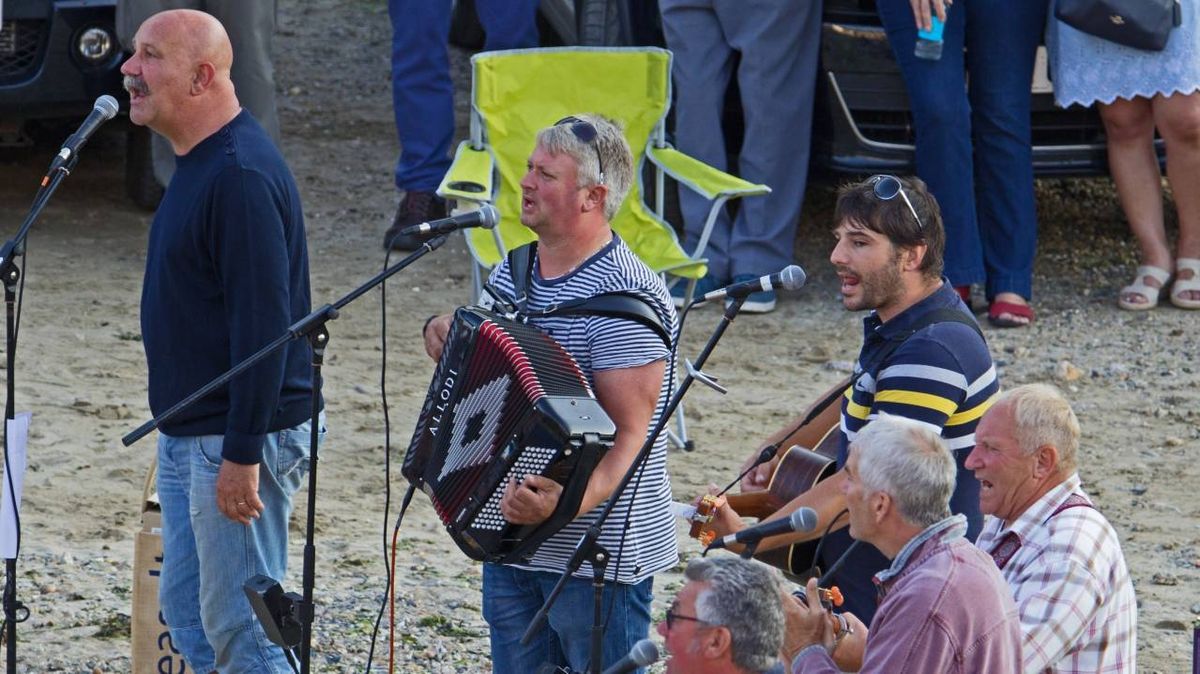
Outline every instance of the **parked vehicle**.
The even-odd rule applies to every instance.
[[[101,95],[108,94],[118,99],[124,112],[129,108],[119,69],[124,57],[115,29],[115,0],[3,0],[0,30],[0,147],[30,146],[41,130],[53,130],[60,133],[83,120]],[[150,162],[148,130],[130,125],[126,157],[126,187],[131,197],[140,207],[155,208],[162,191],[153,180]]]
[[[875,0],[824,0],[820,61],[814,120],[811,166],[815,175],[830,174],[914,173],[914,131],[905,87],[875,8]],[[1104,130],[1095,109],[1075,107],[1064,109],[1055,106],[1043,49],[1032,77],[1032,130],[1034,173],[1040,177],[1101,175],[1108,173]],[[638,43],[664,45],[654,3],[646,0],[543,0],[539,18],[545,45],[577,44],[577,8],[591,16],[605,16],[614,27],[603,36],[607,44]],[[473,0],[458,0],[452,40],[474,49],[482,45],[482,33],[475,42],[461,40],[462,28],[471,26]],[[730,153],[736,157],[740,133],[740,110],[735,90],[727,99],[726,117]],[[1166,155],[1159,143],[1160,162]]]
[[[875,0],[825,0],[812,158],[814,168],[837,173],[865,174],[882,172],[913,173],[914,131],[905,87],[875,9]],[[1032,133],[1034,173],[1040,177],[1108,174],[1104,130],[1095,109],[1077,107],[1062,109],[1055,106],[1043,48],[1039,55],[1032,82]]]

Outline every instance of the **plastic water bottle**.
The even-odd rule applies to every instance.
[[[931,18],[931,26],[929,30],[918,30],[914,53],[917,58],[928,60],[940,60],[943,49],[943,37],[944,23],[935,14]]]

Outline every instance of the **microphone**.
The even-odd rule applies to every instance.
[[[400,235],[414,235],[421,236],[433,234],[439,235],[465,228],[482,227],[486,229],[493,229],[499,221],[500,217],[496,208],[490,204],[484,204],[478,209],[450,217],[410,226],[401,230]]]
[[[816,511],[808,507],[802,507],[795,511],[787,518],[763,522],[713,541],[707,548],[712,549],[724,548],[733,543],[750,544],[755,544],[768,537],[789,533],[811,531],[817,526],[818,518]]]
[[[659,649],[654,642],[649,639],[642,639],[635,644],[627,655],[612,666],[604,670],[603,674],[628,674],[657,661],[660,657]]]
[[[790,265],[779,272],[751,280],[729,285],[724,288],[709,292],[702,297],[701,302],[707,302],[727,298],[743,298],[755,292],[775,290],[798,290],[806,283],[806,273],[799,265]]]
[[[109,95],[103,95],[96,99],[92,111],[85,119],[76,132],[68,138],[52,162],[46,176],[47,178],[56,171],[65,166],[74,159],[87,141],[102,124],[115,116],[118,110],[118,104],[115,98]]]

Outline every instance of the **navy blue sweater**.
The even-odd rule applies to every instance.
[[[301,203],[293,178],[281,155],[257,122],[244,109],[235,119],[181,157],[151,226],[141,307],[141,326],[149,373],[149,403],[156,416],[282,334],[287,327],[310,312],[310,293],[306,244]],[[265,434],[300,424],[310,417],[311,376],[307,341],[295,341],[159,427],[172,436],[224,435],[222,458],[245,465],[260,462]]]

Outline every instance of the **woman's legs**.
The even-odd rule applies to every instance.
[[[1112,103],[1099,105],[1101,118],[1106,129],[1109,166],[1126,219],[1139,244],[1141,264],[1154,266],[1171,271],[1172,258],[1164,230],[1160,171],[1153,145],[1155,117],[1151,100],[1138,97],[1131,100],[1117,99]],[[1146,303],[1146,298],[1136,293],[1124,293],[1120,299],[1130,304]],[[1148,287],[1161,287],[1158,280],[1148,276],[1140,280]]]
[[[1155,96],[1152,103],[1154,122],[1167,147],[1167,174],[1171,184],[1179,221],[1179,234],[1176,251],[1178,258],[1200,258],[1200,193],[1194,188],[1200,180],[1200,93]],[[1182,290],[1177,294],[1184,299],[1200,301],[1200,290]],[[1187,280],[1194,276],[1193,270],[1179,270],[1176,280]]]

